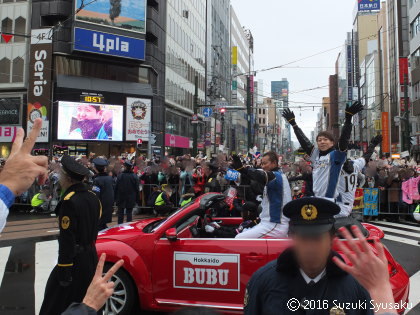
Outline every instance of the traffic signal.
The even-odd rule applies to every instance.
[[[220,114],[223,115],[226,113],[226,108],[220,108]]]
[[[137,139],[137,149],[140,149],[142,145],[143,141],[142,139]]]

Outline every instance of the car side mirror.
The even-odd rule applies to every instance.
[[[165,234],[166,238],[170,241],[173,242],[177,240],[177,233],[176,228],[171,228],[169,229],[165,232]]]

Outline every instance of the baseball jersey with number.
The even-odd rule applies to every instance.
[[[355,193],[357,188],[357,177],[359,172],[366,166],[366,161],[363,157],[352,161],[354,170],[353,173],[349,174],[343,170],[341,171],[341,175],[339,179],[338,187],[338,191],[339,195],[337,199],[337,204],[340,206],[341,210],[339,214],[335,217],[344,217],[349,216],[352,210],[355,197]]]
[[[327,198],[333,201],[338,195],[337,187],[340,174],[343,165],[346,160],[347,154],[346,152],[342,152],[338,150],[334,150],[329,153],[325,155],[320,156],[320,152],[318,148],[314,148],[312,153],[310,159],[312,163],[313,171],[313,190],[315,197]]]

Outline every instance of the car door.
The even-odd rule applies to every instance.
[[[156,244],[154,251],[152,274],[154,297],[158,304],[170,306],[179,305],[200,305],[227,310],[242,310],[245,287],[254,272],[267,263],[267,240],[261,239],[250,240],[230,239],[220,239],[180,238],[175,241],[170,241],[163,236]]]

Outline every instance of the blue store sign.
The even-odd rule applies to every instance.
[[[74,50],[94,53],[139,60],[145,60],[145,40],[135,38],[96,31],[76,27],[74,30]]]
[[[380,6],[381,0],[358,0],[358,10],[361,11],[365,11],[380,10]]]

